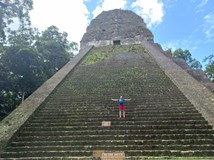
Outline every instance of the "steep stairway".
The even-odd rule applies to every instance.
[[[66,78],[59,86],[20,129],[8,144],[5,152],[1,155],[1,159],[93,159],[93,151],[99,150],[110,151],[124,151],[127,159],[138,159],[149,156],[202,157],[214,157],[214,131],[209,124],[158,66],[154,60],[142,46],[136,45],[128,46],[110,46],[98,48],[94,48],[84,59]],[[118,104],[110,100],[113,98],[119,98],[120,94],[125,98],[131,98],[131,102],[126,102],[126,118],[118,119]],[[107,127],[101,126],[102,121],[111,121],[111,126]]]

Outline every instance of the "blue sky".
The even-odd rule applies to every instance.
[[[214,54],[214,0],[80,0],[76,1],[66,0],[55,1],[51,0],[34,0],[34,10],[30,12],[32,24],[41,31],[52,25],[57,26],[62,31],[69,33],[69,40],[79,43],[83,35],[86,31],[86,27],[90,24],[90,21],[103,11],[105,11],[117,8],[131,10],[143,18],[148,27],[154,35],[154,41],[160,44],[164,49],[169,48],[173,50],[180,48],[189,50],[193,57],[200,61],[202,63],[203,59],[211,54]],[[203,63],[204,67],[207,63]]]

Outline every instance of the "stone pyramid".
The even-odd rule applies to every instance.
[[[106,159],[143,159],[147,158],[162,159],[185,157],[189,159],[214,159],[214,103],[214,95],[205,87],[170,59],[164,55],[160,46],[154,43],[153,36],[142,19],[131,11],[121,10],[110,10],[102,13],[93,19],[81,41],[81,49],[78,55],[39,88],[29,97],[13,112],[0,123],[0,158],[5,160],[24,159],[35,160],[42,159]],[[110,100],[113,98],[117,98],[121,95],[132,100],[126,103],[126,118],[118,119],[118,104]]]

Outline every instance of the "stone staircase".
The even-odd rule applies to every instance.
[[[142,46],[136,45],[129,46],[121,46],[94,48],[88,55],[66,78],[30,118],[19,130],[9,142],[5,152],[1,155],[1,159],[9,160],[12,159],[74,159],[93,159],[93,151],[99,150],[108,151],[124,151],[127,159],[143,159],[143,157],[214,157],[214,131],[209,124],[158,66],[154,60]],[[113,98],[118,98],[121,94],[125,98],[131,98],[131,102],[126,102],[126,118],[118,119],[118,104],[110,100]],[[101,126],[102,121],[111,121],[111,126],[105,127]]]

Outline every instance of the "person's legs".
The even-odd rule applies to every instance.
[[[123,116],[125,119],[125,110],[123,110]]]
[[[119,118],[123,117],[122,116],[122,113],[121,112],[123,111],[119,110]]]

